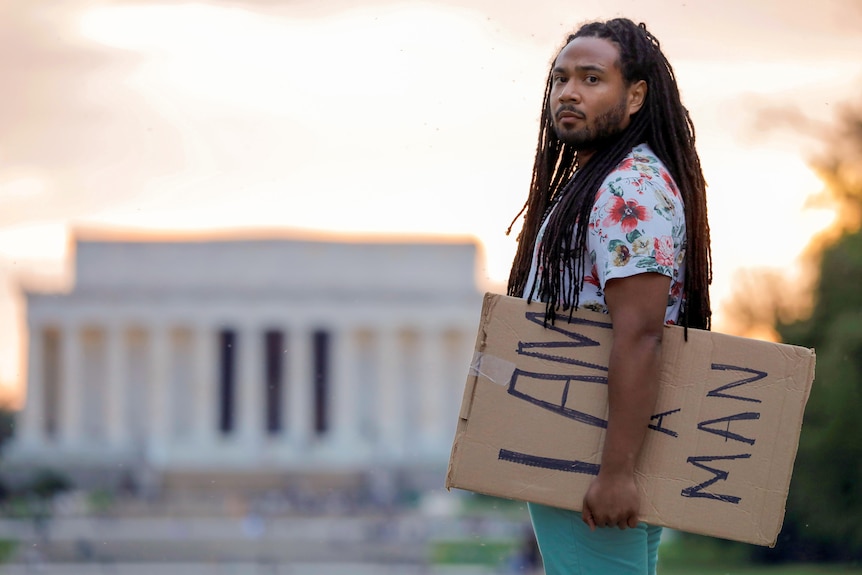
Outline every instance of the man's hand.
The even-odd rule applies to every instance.
[[[617,527],[621,529],[637,527],[638,521],[638,514],[640,503],[640,497],[633,474],[604,474],[600,472],[597,478],[593,480],[584,497],[582,514],[584,522],[592,529],[599,527]]]
[[[658,386],[661,340],[670,282],[669,277],[655,273],[645,273],[607,281],[605,297],[611,319],[614,338],[610,353],[608,372],[608,420],[602,453],[600,473],[587,490],[583,504],[583,519],[591,527],[615,526],[621,528],[637,526],[640,500],[635,481],[635,468],[658,394]]]

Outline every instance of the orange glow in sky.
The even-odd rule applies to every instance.
[[[506,279],[516,243],[503,232],[525,199],[534,154],[541,94],[548,65],[565,34],[584,20],[622,15],[647,22],[671,61],[697,129],[698,146],[709,187],[718,329],[736,271],[754,267],[792,268],[811,237],[832,222],[832,212],[805,208],[806,198],[822,187],[806,164],[811,142],[790,133],[758,132],[757,119],[764,107],[794,107],[826,123],[862,80],[860,13],[853,1],[723,1],[720,13],[711,2],[609,0],[598,10],[594,2],[551,0],[523,3],[488,0],[370,1],[361,5],[337,0],[308,3],[219,2],[177,3],[72,0],[50,13],[25,0],[14,0],[0,9],[0,54],[17,54],[16,60],[0,60],[0,74],[13,80],[0,142],[0,272],[5,286],[0,288],[0,394],[21,384],[21,303],[14,285],[33,274],[62,277],[69,235],[75,228],[130,228],[157,231],[289,230],[319,233],[472,236],[482,242],[486,261],[480,275],[490,287]]]

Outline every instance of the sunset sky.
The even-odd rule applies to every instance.
[[[0,71],[4,104],[0,108],[0,397],[22,385],[20,284],[63,278],[70,234],[75,230],[126,230],[154,232],[253,231],[301,236],[322,234],[475,237],[482,243],[485,261],[478,278],[489,285],[505,280],[516,244],[503,231],[524,201],[534,154],[544,77],[564,35],[584,21],[623,15],[648,24],[671,61],[697,129],[698,146],[708,183],[715,269],[714,298],[719,330],[735,276],[747,268],[794,268],[810,237],[830,224],[833,214],[826,208],[806,208],[807,198],[822,188],[806,162],[818,150],[816,140],[804,135],[809,125],[832,122],[842,103],[862,99],[862,1],[731,0],[715,1],[609,0],[600,3],[574,0],[445,0],[411,1],[261,0],[188,3],[76,0],[59,3],[6,0],[0,6]],[[813,123],[785,121],[800,112]]]

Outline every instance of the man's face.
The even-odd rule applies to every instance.
[[[631,114],[640,108],[642,97],[634,97],[632,88],[642,82],[627,86],[620,70],[618,48],[614,43],[605,39],[593,37],[579,37],[567,44],[556,58],[553,69],[549,108],[552,114],[553,125],[559,139],[575,147],[578,151],[590,154],[601,147],[602,143],[628,126]]]

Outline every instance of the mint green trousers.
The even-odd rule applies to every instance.
[[[655,575],[658,550],[662,528],[641,523],[635,528],[622,530],[615,527],[597,528],[594,532],[584,523],[579,512],[530,503],[528,508],[542,558],[546,575]]]

